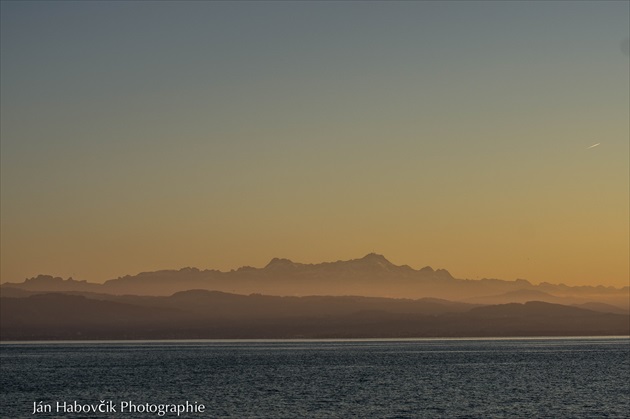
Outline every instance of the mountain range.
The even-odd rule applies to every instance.
[[[34,292],[86,292],[102,294],[126,295],[168,296],[178,292],[196,289],[247,295],[254,293],[279,296],[310,296],[314,295],[382,297],[393,298],[435,298],[479,304],[521,303],[534,300],[568,305],[597,303],[613,306],[624,311],[630,310],[630,287],[619,288],[599,286],[573,286],[545,283],[535,285],[524,279],[510,281],[495,279],[472,280],[455,278],[445,269],[435,270],[428,266],[417,270],[405,265],[399,266],[392,263],[383,256],[372,253],[362,258],[343,261],[307,264],[293,262],[287,259],[274,258],[263,268],[244,267],[227,272],[189,268],[141,273],[108,280],[102,284],[42,275],[17,283],[4,283],[0,288],[2,295],[23,291]]]
[[[630,287],[623,288],[555,285],[546,283],[535,285],[525,280],[508,281],[495,279],[470,280],[454,278],[447,270],[426,267],[417,270],[405,265],[397,267],[381,255],[369,254],[359,259],[316,264],[304,264],[276,258],[262,268],[245,267],[227,272],[189,268],[148,272],[112,279],[101,284],[42,275],[17,283],[6,283],[0,286],[0,340],[167,339],[310,338],[367,338],[608,335],[630,335]]]

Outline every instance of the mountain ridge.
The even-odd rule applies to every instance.
[[[513,302],[515,293],[547,293],[546,301],[579,304],[590,302],[609,304],[626,309],[630,304],[630,289],[599,286],[579,286],[573,287],[562,284],[543,283],[536,285],[522,278],[511,281],[487,278],[476,280],[455,278],[445,269],[434,270],[430,265],[417,270],[407,265],[395,265],[382,255],[371,252],[362,258],[312,264],[298,263],[285,258],[274,258],[262,268],[249,267],[245,266],[232,271],[204,270],[188,267],[177,270],[164,270],[128,275],[108,280],[101,284],[43,275],[26,279],[21,283],[3,283],[0,288],[14,288],[33,291],[67,292],[76,291],[121,295],[125,294],[163,296],[192,289],[214,290],[245,295],[255,293],[284,296],[329,295],[353,295],[373,297],[406,298],[436,298],[449,300],[494,303]],[[494,298],[505,294],[507,299]]]
[[[99,295],[95,296],[70,295],[59,293],[33,295],[26,297],[0,297],[0,340],[7,340],[164,339],[337,338],[392,338],[431,337],[627,335],[630,331],[630,316],[542,302],[532,302],[485,306],[427,299],[420,300],[361,297],[284,297],[255,294],[246,296],[206,290],[191,290],[164,297]]]

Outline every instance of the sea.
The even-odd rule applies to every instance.
[[[89,342],[21,342],[0,344],[0,417],[5,418],[157,418],[161,417],[212,418],[620,418],[630,418],[630,339],[626,337],[589,338],[467,339],[227,341],[115,341]]]

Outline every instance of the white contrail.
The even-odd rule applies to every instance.
[[[589,149],[590,149],[598,146],[602,143],[597,143],[588,147],[586,148]]]

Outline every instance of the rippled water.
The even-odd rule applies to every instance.
[[[118,407],[123,400],[139,404],[169,404],[196,403],[205,405],[204,413],[190,413],[181,417],[276,418],[315,418],[516,417],[630,417],[630,340],[610,338],[583,339],[345,341],[203,342],[137,342],[0,344],[0,413],[3,418],[30,417],[75,417],[70,414],[56,413],[56,402],[98,403],[101,399],[111,401]],[[117,413],[90,414],[91,417],[158,417],[156,413],[131,414]],[[33,402],[51,405],[51,413],[33,413]],[[163,417],[177,417],[173,412]]]

